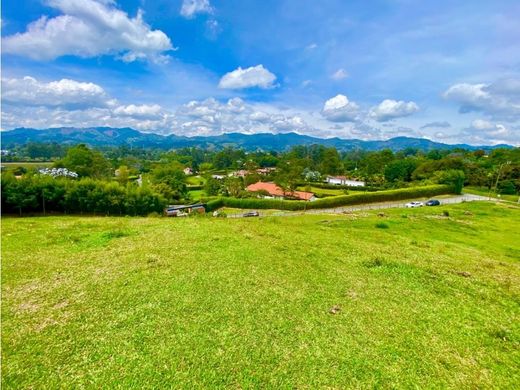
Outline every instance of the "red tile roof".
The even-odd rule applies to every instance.
[[[286,197],[292,197],[297,199],[309,201],[314,195],[312,192],[299,191],[289,192],[284,193],[283,189],[278,186],[274,183],[270,182],[258,182],[247,186],[246,190],[250,192],[267,191],[271,196]]]

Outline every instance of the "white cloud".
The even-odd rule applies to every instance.
[[[117,115],[133,117],[137,118],[152,119],[156,119],[162,117],[162,110],[161,106],[156,104],[148,105],[137,105],[132,104],[124,106],[119,106],[112,111]]]
[[[48,5],[62,12],[64,14],[50,18],[44,16],[28,25],[26,31],[2,38],[2,49],[4,53],[14,54],[28,57],[37,60],[51,60],[64,55],[73,55],[81,57],[94,57],[102,55],[117,55],[123,60],[129,62],[139,59],[145,59],[153,61],[163,61],[167,58],[163,53],[173,49],[171,42],[167,35],[159,30],[153,30],[144,22],[142,13],[139,9],[136,17],[132,18],[116,7],[112,1],[94,0],[49,0]]]
[[[449,122],[445,121],[435,121],[433,122],[427,123],[419,128],[422,128],[420,129],[433,128],[447,128],[451,127],[451,124]]]
[[[484,119],[474,119],[469,127],[463,129],[461,133],[455,136],[457,138],[473,144],[500,144],[505,143],[520,144],[517,133],[513,129],[501,123],[494,123]]]
[[[331,77],[332,79],[338,81],[342,80],[348,77],[348,73],[343,69],[341,68],[331,75]]]
[[[359,107],[356,103],[351,101],[345,95],[340,94],[326,101],[322,110],[322,115],[328,120],[334,122],[342,122],[353,121],[357,120],[359,113]]]
[[[411,115],[419,111],[419,107],[415,102],[411,102],[397,101],[389,99],[386,99],[377,106],[373,107],[372,108],[369,113],[369,116],[379,122],[382,122],[397,118]]]
[[[226,89],[241,89],[254,87],[258,87],[263,89],[267,89],[275,87],[274,82],[276,80],[276,76],[260,64],[256,66],[245,69],[239,68],[226,74],[220,79],[219,88]]]
[[[263,123],[267,123],[271,117],[270,116],[270,115],[262,111],[256,111],[249,115],[249,119],[252,121]]]
[[[481,83],[477,84],[461,83],[451,86],[443,95],[445,99],[453,101],[459,104],[459,112],[464,113],[475,111],[481,112],[494,118],[513,121],[517,121],[520,114],[520,79],[507,78],[509,79],[502,79],[490,84]]]
[[[184,17],[189,19],[195,17],[196,14],[205,14],[203,13],[209,14],[213,13],[213,9],[210,4],[209,0],[184,0],[181,7],[180,14]]]
[[[80,106],[87,107],[102,107],[107,106],[113,103],[102,87],[93,83],[82,82],[66,79],[49,82],[41,82],[32,77],[27,76],[20,79],[13,78],[9,79],[6,78],[2,79],[2,102],[10,104],[20,104],[34,106],[44,106],[53,107],[57,106],[76,107]]]

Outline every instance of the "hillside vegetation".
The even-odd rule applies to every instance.
[[[386,211],[383,217],[371,212],[278,218],[224,219],[207,217],[176,219],[91,217],[4,218],[2,232],[2,375],[4,388],[349,388],[513,388],[520,383],[520,209],[514,205],[477,202],[446,207]]]

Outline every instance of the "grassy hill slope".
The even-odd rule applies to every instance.
[[[259,388],[434,387],[465,388],[485,387],[512,388],[520,382],[520,211],[519,207],[476,202],[448,207],[385,211],[384,217],[364,212],[342,215],[230,220],[203,217],[186,219],[142,218],[95,218],[63,217],[2,219],[2,375],[4,388],[72,388],[77,387],[120,388],[207,387]]]

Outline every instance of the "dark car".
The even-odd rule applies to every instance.
[[[435,199],[432,199],[428,201],[424,204],[427,206],[438,206],[440,205],[440,201]]]
[[[251,212],[247,212],[243,214],[243,217],[259,217],[259,212],[257,211],[253,211]]]

